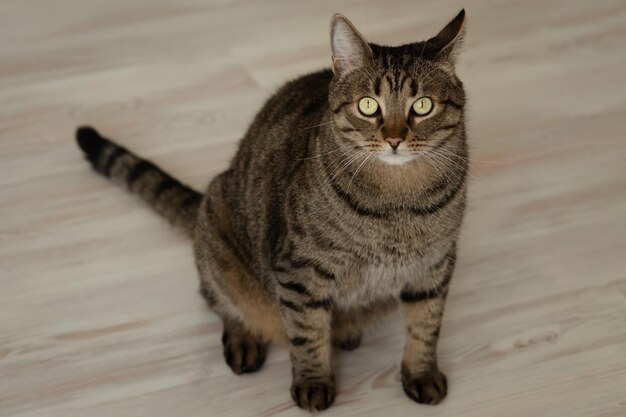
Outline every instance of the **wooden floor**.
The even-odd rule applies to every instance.
[[[74,127],[89,123],[199,188],[226,167],[247,124],[266,97],[286,80],[329,64],[328,22],[335,10],[347,14],[372,42],[399,44],[431,36],[461,8],[461,1],[292,1],[284,0],[154,1],[4,0],[0,5],[0,416],[305,416],[289,399],[290,370],[287,352],[274,347],[263,370],[254,376],[235,377],[223,362],[220,341],[221,325],[196,292],[197,282],[189,241],[133,198],[93,174],[73,142]],[[440,346],[441,365],[450,378],[450,395],[435,409],[414,404],[403,394],[398,374],[403,338],[399,317],[391,317],[368,334],[362,347],[353,353],[338,353],[340,392],[328,416],[474,416],[603,417],[626,416],[626,5],[624,1],[556,0],[492,1],[467,1],[468,36],[459,71],[469,93],[469,129],[474,158],[471,203],[462,237],[458,272],[452,286]]]

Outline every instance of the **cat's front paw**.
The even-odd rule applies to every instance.
[[[402,371],[402,382],[405,393],[413,400],[421,404],[435,405],[440,403],[447,395],[447,379],[445,375],[437,369],[417,375],[411,375],[404,368]]]
[[[335,384],[333,378],[329,378],[324,380],[315,379],[311,380],[304,379],[293,382],[291,389],[291,396],[299,407],[312,412],[325,410],[331,406],[335,398],[336,393],[335,388]]]

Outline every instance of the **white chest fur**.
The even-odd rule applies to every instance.
[[[366,265],[356,268],[350,273],[350,277],[343,282],[339,282],[336,301],[342,308],[351,308],[369,305],[374,302],[393,297],[398,297],[401,291],[407,284],[416,283],[425,278],[425,274],[428,268],[424,261],[417,258],[414,262],[401,265],[388,264]]]

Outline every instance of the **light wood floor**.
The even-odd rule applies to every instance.
[[[253,376],[235,377],[223,362],[220,343],[221,325],[196,293],[197,281],[189,241],[134,199],[92,172],[73,143],[75,126],[90,123],[200,189],[227,165],[246,126],[265,98],[285,80],[329,64],[327,24],[334,11],[346,13],[370,40],[394,45],[431,36],[461,8],[461,1],[289,1],[285,0],[155,1],[6,0],[0,3],[0,415],[10,416],[305,416],[291,402],[288,354],[279,347],[272,350],[263,371]],[[340,392],[328,416],[531,416],[604,417],[626,415],[626,5],[624,1],[552,0],[496,1],[465,1],[469,21],[467,43],[459,69],[469,94],[469,129],[474,158],[471,203],[462,237],[459,267],[452,286],[440,346],[441,365],[451,380],[449,397],[434,409],[412,403],[402,392],[398,374],[403,337],[399,318],[391,317],[369,333],[362,347],[353,353],[338,353]]]

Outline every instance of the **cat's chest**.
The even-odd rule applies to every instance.
[[[354,267],[344,275],[338,286],[338,302],[345,308],[351,308],[369,305],[379,300],[398,296],[407,285],[414,285],[426,276],[427,267],[423,259],[416,259],[402,264],[365,264]]]

